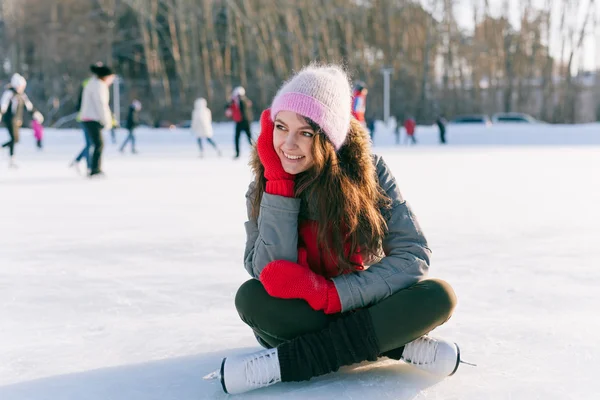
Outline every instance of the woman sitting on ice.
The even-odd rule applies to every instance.
[[[351,90],[345,71],[336,66],[309,66],[285,83],[261,118],[261,131],[252,160],[255,177],[247,192],[248,220],[245,225],[246,231],[245,267],[253,278],[242,285],[236,294],[235,305],[243,321],[250,326],[264,350],[252,354],[225,358],[219,371],[208,377],[219,377],[226,393],[240,393],[281,382],[301,381],[337,370],[343,366],[385,356],[406,362],[440,376],[453,375],[461,361],[456,343],[427,336],[429,332],[449,319],[456,305],[456,297],[449,284],[439,279],[427,279],[430,252],[425,238],[409,206],[401,196],[396,180],[382,158],[371,153],[368,133],[351,115]]]

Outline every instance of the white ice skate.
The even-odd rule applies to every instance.
[[[205,380],[216,379],[220,379],[221,384],[224,391],[229,394],[240,394],[252,390],[272,385],[281,381],[281,375],[277,352],[277,348],[258,351],[255,353],[224,358],[222,362],[220,370],[214,372],[204,377]]]
[[[78,175],[81,175],[81,171],[79,167],[79,162],[78,162],[74,160],[69,164],[69,168],[73,169]]]
[[[423,336],[405,345],[401,359],[407,363],[423,370],[441,377],[451,376],[455,373],[461,361],[459,346],[455,343],[446,341],[442,339],[427,336]]]
[[[18,167],[18,166],[15,162],[15,160],[13,156],[11,156],[9,160],[9,164],[8,167],[12,169],[17,169]]]

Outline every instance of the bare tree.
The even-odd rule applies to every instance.
[[[459,28],[454,13],[455,0],[428,0],[422,4],[411,0],[324,0],[316,8],[313,0],[99,0],[85,2],[75,0],[4,0],[0,5],[0,55],[5,69],[0,69],[0,79],[7,79],[14,70],[24,73],[30,81],[28,91],[37,103],[52,105],[56,118],[72,112],[81,81],[89,72],[89,65],[98,60],[114,66],[123,79],[125,105],[134,95],[145,102],[144,112],[155,120],[188,118],[195,97],[206,97],[217,120],[223,117],[224,105],[234,84],[245,86],[257,109],[266,107],[279,86],[292,72],[313,61],[343,63],[353,78],[365,81],[369,88],[368,115],[381,117],[383,105],[381,67],[393,67],[391,102],[393,115],[413,114],[421,122],[431,121],[441,110],[449,117],[458,113],[509,110],[529,111],[537,117],[559,121],[577,121],[576,110],[581,89],[572,75],[573,66],[583,53],[583,42],[593,22],[595,0],[546,0],[546,10],[558,4],[563,10],[557,22],[563,43],[554,48],[550,39],[553,21],[548,11],[537,9],[531,0],[519,2],[519,26],[513,26],[508,17],[508,1],[504,0],[504,10],[499,17],[491,16],[489,0],[473,0],[473,32]],[[585,15],[580,21],[572,16]]]

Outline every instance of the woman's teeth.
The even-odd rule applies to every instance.
[[[284,156],[289,159],[292,160],[297,160],[302,158],[305,156],[295,156],[289,155],[284,152],[283,151]]]

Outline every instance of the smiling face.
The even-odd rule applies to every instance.
[[[286,172],[294,175],[305,171],[312,167],[314,163],[312,152],[314,137],[318,134],[307,122],[303,116],[291,111],[280,111],[276,116],[274,121],[273,144],[276,151],[281,161],[283,168]]]

